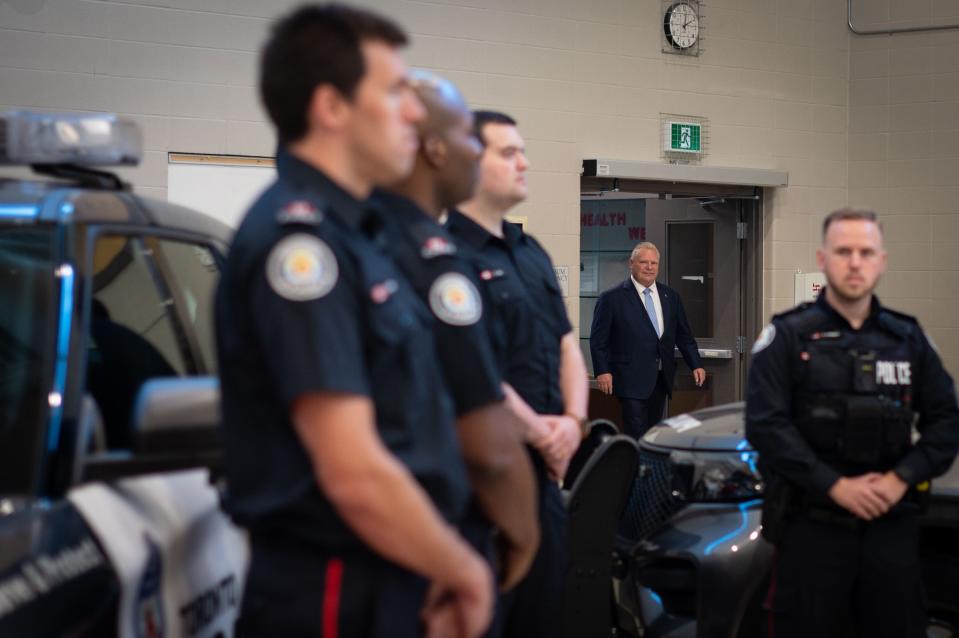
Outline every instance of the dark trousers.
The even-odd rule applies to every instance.
[[[904,503],[901,508],[870,523],[850,517],[840,521],[815,512],[798,514],[795,520],[790,521],[778,546],[769,589],[765,602],[764,635],[770,638],[812,637],[825,638],[871,637],[918,638],[925,636],[925,617],[920,577],[918,507]]]
[[[419,616],[425,597],[427,581],[364,551],[334,555],[300,542],[265,541],[254,538],[251,544],[252,558],[242,601],[241,613],[236,628],[237,638],[309,637],[314,638],[411,638],[423,636],[423,629]]]
[[[496,565],[496,560],[494,544],[494,527],[488,522],[474,499],[470,504],[463,521],[459,526],[460,533],[463,537],[489,564],[495,575]],[[494,614],[489,627],[483,638],[500,638],[502,630],[501,606],[497,604],[494,608]],[[492,599],[497,601],[498,591],[498,585],[494,581],[494,588],[492,594]]]
[[[660,371],[657,376],[657,382],[651,395],[645,399],[619,397],[622,410],[624,433],[629,435],[638,440],[653,425],[660,421],[663,415],[666,399],[666,388]]]
[[[541,543],[528,575],[515,589],[500,597],[498,618],[502,624],[502,635],[511,638],[527,638],[559,636],[561,630],[562,600],[567,560],[567,515],[558,486],[544,476],[546,472],[537,467],[540,495]]]

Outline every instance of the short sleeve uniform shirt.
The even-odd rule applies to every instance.
[[[501,387],[502,378],[493,351],[485,320],[488,302],[482,298],[481,287],[469,262],[463,257],[449,233],[408,198],[380,191],[375,197],[377,203],[388,209],[387,220],[388,251],[433,315],[435,336],[440,361],[458,416],[504,399]]]
[[[504,366],[506,379],[533,409],[543,414],[562,414],[563,404],[559,383],[560,341],[572,328],[550,258],[540,244],[515,224],[503,221],[504,238],[496,237],[458,211],[451,211],[446,227],[461,246],[467,249],[491,300],[494,344]]]
[[[431,328],[432,318],[408,282],[384,252],[383,215],[368,202],[357,201],[319,171],[281,150],[278,156],[278,179],[256,202],[236,232],[217,294],[216,318],[222,392],[227,474],[230,490],[226,506],[237,521],[255,533],[280,533],[335,549],[361,546],[318,488],[312,466],[289,420],[294,399],[308,393],[329,392],[368,396],[374,404],[377,432],[386,446],[414,474],[445,518],[455,523],[463,513],[469,491],[452,421],[452,404],[444,388]]]

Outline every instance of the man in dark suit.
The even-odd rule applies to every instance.
[[[590,347],[595,375],[601,392],[618,396],[622,406],[624,431],[637,439],[662,417],[666,397],[672,395],[676,366],[673,348],[678,347],[698,386],[705,381],[705,371],[701,364],[696,341],[691,333],[681,299],[673,289],[656,281],[660,260],[659,249],[649,241],[635,247],[630,258],[631,277],[624,282],[602,293],[597,302],[591,328]]]

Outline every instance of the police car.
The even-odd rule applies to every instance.
[[[757,455],[745,438],[744,403],[734,403],[671,417],[649,430],[641,440],[639,468],[620,526],[616,550],[618,567],[615,579],[616,635],[654,637],[739,637],[760,635],[761,603],[767,588],[773,549],[760,535],[763,482],[756,465]],[[928,636],[959,636],[959,549],[955,542],[959,520],[959,465],[954,465],[951,471],[934,482],[922,524],[921,557],[929,623]]]
[[[0,636],[229,636],[236,616],[248,552],[245,539],[220,510],[214,479],[219,466],[218,407],[212,328],[212,298],[230,231],[226,226],[195,211],[134,195],[125,183],[102,167],[137,164],[141,137],[133,124],[115,116],[91,114],[66,115],[16,112],[0,114],[0,164],[10,167],[11,178],[0,175]],[[25,170],[29,165],[44,178],[20,179]]]

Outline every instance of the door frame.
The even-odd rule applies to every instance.
[[[769,199],[764,187],[726,184],[715,184],[604,177],[590,177],[582,176],[580,193],[620,193],[624,192],[647,193],[659,193],[662,199],[696,198],[700,199],[709,198],[743,201],[739,207],[738,222],[745,224],[745,237],[740,239],[740,321],[738,351],[740,359],[739,374],[735,381],[737,399],[743,401],[748,373],[750,348],[763,323],[764,290],[763,285],[763,269],[764,263],[763,244],[766,203]]]

